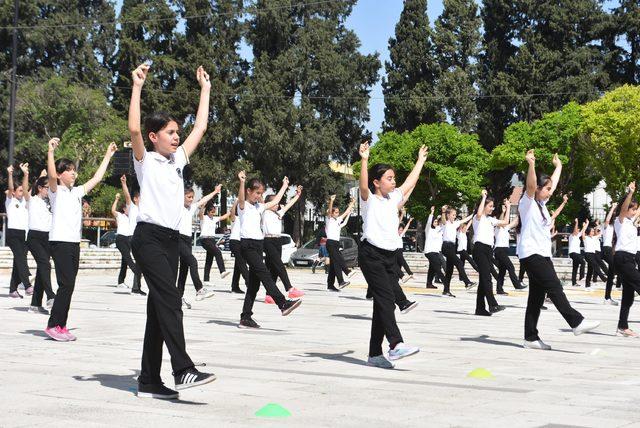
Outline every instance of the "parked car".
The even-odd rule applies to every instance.
[[[100,247],[115,248],[115,243],[117,234],[115,230],[110,230],[105,232],[101,235],[100,242]]]
[[[318,256],[319,248],[318,240],[314,238],[306,243],[291,255],[291,264],[295,266],[311,266]],[[340,237],[340,245],[342,253],[346,263],[347,267],[353,267],[357,266],[358,252],[358,247],[356,241],[350,237]]]

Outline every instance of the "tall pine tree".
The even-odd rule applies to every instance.
[[[476,104],[477,90],[475,86],[477,78],[478,66],[477,62],[479,54],[481,37],[480,32],[481,21],[478,12],[478,7],[474,0],[443,0],[444,10],[435,23],[434,43],[441,71],[441,75],[437,85],[437,93],[442,98],[447,114],[451,121],[455,125],[463,132],[474,132],[477,125],[477,111]]]
[[[390,61],[385,63],[386,77],[383,81],[383,91],[385,102],[385,120],[383,125],[384,131],[393,130],[400,132],[412,130],[421,124],[435,123],[445,119],[441,100],[436,95],[436,84],[441,70],[435,57],[435,50],[432,42],[433,34],[427,13],[427,0],[405,0],[400,19],[395,28],[395,37],[389,40]]]
[[[622,47],[623,53],[622,75],[624,83],[635,84],[640,84],[640,3],[636,0],[620,0],[620,6],[613,11],[614,21],[619,31],[618,35],[623,36],[627,46]]]

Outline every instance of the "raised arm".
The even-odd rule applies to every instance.
[[[329,200],[327,211],[327,216],[330,217],[332,213],[333,208],[333,204],[335,200],[336,196],[337,195],[330,195]]]
[[[296,193],[282,209],[281,211],[283,216],[298,200],[302,192],[303,188],[300,184],[296,188]]]
[[[629,184],[628,188],[629,190],[625,199],[622,205],[619,216],[619,221],[622,223],[623,218],[627,217],[630,204],[633,199],[633,195],[636,189],[636,185],[635,181],[633,181]]]
[[[446,224],[447,219],[446,216],[446,212],[448,208],[448,205],[444,205],[441,209],[441,223],[442,225]]]
[[[413,220],[413,218],[409,218],[409,219],[401,233],[401,235],[404,235],[407,231],[409,229],[410,225]]]
[[[110,143],[106,151],[102,161],[98,169],[90,180],[87,181],[84,185],[84,190],[87,195],[95,186],[101,182],[104,176],[109,165],[111,159],[115,153],[117,149],[116,143]]]
[[[11,165],[7,167],[7,173],[8,175],[7,180],[7,184],[6,197],[9,198],[13,197],[14,191],[14,184],[13,175],[14,169],[12,165]]]
[[[240,210],[244,210],[245,196],[245,185],[246,175],[244,170],[243,170],[238,173],[239,183],[239,190],[237,202],[237,206]]]
[[[58,147],[60,140],[59,138],[51,138],[48,143],[47,168],[48,176],[49,190],[54,194],[57,190],[57,174],[55,162],[55,149]]]
[[[126,206],[130,206],[132,203],[130,192],[129,193],[127,182],[126,175],[123,174],[120,178],[121,185],[123,196],[124,194],[125,202]]]
[[[289,181],[288,177],[285,176],[282,181],[282,185],[280,190],[279,191],[271,201],[265,204],[265,209],[269,209],[279,204],[282,198],[287,190],[289,186]]]
[[[21,186],[22,186],[23,192],[24,197],[26,201],[29,201],[31,196],[29,190],[29,164],[27,163],[21,163],[20,166],[21,171],[22,170],[23,174],[23,178]]]
[[[432,228],[433,220],[434,216],[435,208],[436,207],[432,206],[430,212],[430,213],[425,226],[425,239],[428,237],[430,232]]]
[[[423,145],[419,150],[418,154],[418,158],[414,167],[409,175],[405,181],[400,187],[403,195],[405,195],[416,186],[418,180],[422,169],[427,159],[428,153],[428,147]]]
[[[520,219],[516,216],[508,225],[508,229],[512,229],[518,226],[519,220]],[[507,220],[508,222],[508,219]]]
[[[369,196],[370,191],[368,185],[368,162],[370,151],[368,142],[360,144],[359,150],[359,154],[361,158],[361,164],[359,182],[360,197],[363,201],[367,201]]]
[[[555,168],[553,173],[551,177],[552,186],[551,187],[550,195],[554,193],[558,185],[562,170],[562,164],[557,153],[555,153],[552,162]]]
[[[527,152],[526,157],[525,157],[528,164],[528,170],[526,180],[526,193],[529,198],[534,198],[537,187],[537,179],[535,169],[535,160],[534,150],[532,149]]]
[[[193,129],[182,145],[188,158],[195,151],[206,131],[209,118],[209,104],[211,85],[208,74],[201,65],[197,70],[196,77],[201,89],[200,94],[199,104]]]
[[[402,201],[398,204],[398,208],[403,208],[409,199],[411,195],[415,188],[415,187],[411,189],[410,190],[410,191],[403,195],[403,197]]]
[[[353,198],[351,198],[349,205],[348,205],[346,210],[338,217],[338,221],[341,221],[345,219],[346,218],[348,218],[351,213],[352,212],[355,205],[355,199]]]
[[[578,219],[576,217],[574,220],[574,226],[572,234],[573,235],[577,236],[580,232]]]
[[[586,231],[589,225],[589,220],[586,220],[584,224],[581,232],[581,236],[583,240],[586,239]]]
[[[220,193],[222,185],[220,184],[216,186],[212,192],[206,195],[196,202],[198,208],[202,208],[216,195]]]
[[[477,210],[476,215],[477,220],[480,220],[484,214],[485,205],[486,201],[487,193],[486,189],[483,189],[481,192],[482,197]]]
[[[236,209],[238,205],[238,198],[236,198],[236,199],[232,205],[230,212],[228,213],[231,221],[235,221],[236,217]]]
[[[608,227],[610,224],[614,212],[617,207],[617,202],[613,202],[611,207],[605,219],[605,225]]]
[[[473,214],[472,214],[470,215],[469,215],[460,220],[460,223],[461,225],[466,223],[470,221],[473,217]]]
[[[552,214],[551,219],[554,220],[557,218],[564,208],[565,207],[568,200],[568,195],[564,194],[566,195],[563,195],[563,201],[560,205]]]
[[[113,217],[117,219],[117,205],[120,199],[120,193],[117,193],[111,207],[111,213]]]
[[[133,81],[132,92],[128,116],[128,126],[130,134],[133,153],[136,160],[142,161],[145,151],[144,141],[141,128],[141,91],[149,70],[149,65],[145,64],[140,64],[132,73],[132,83]]]

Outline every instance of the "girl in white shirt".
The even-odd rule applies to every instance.
[[[134,160],[134,166],[140,188],[138,219],[132,241],[132,251],[148,285],[147,316],[140,374],[138,378],[138,396],[167,399],[177,398],[179,394],[163,385],[160,374],[162,361],[163,342],[170,353],[175,385],[178,390],[205,384],[215,380],[215,375],[199,372],[186,352],[180,294],[176,286],[179,254],[179,228],[184,206],[184,184],[182,174],[191,154],[195,151],[207,129],[211,83],[208,75],[202,67],[197,68],[196,78],[200,87],[200,93],[198,109],[191,133],[180,145],[179,126],[175,119],[166,113],[156,112],[145,118],[145,134],[154,151],[146,150],[140,122],[141,91],[150,67],[144,63],[131,73],[133,85],[128,121]]]
[[[361,171],[359,182],[360,194],[364,222],[362,240],[358,256],[361,269],[373,297],[373,311],[368,365],[383,368],[394,368],[393,364],[390,360],[396,360],[419,352],[419,348],[405,345],[395,318],[395,302],[394,287],[398,286],[396,254],[397,244],[397,231],[399,222],[397,211],[405,196],[415,187],[427,157],[428,149],[424,146],[420,148],[416,164],[404,183],[396,189],[395,172],[389,165],[377,164],[368,169],[369,145],[365,143],[360,145]],[[382,345],[385,335],[390,345],[388,360],[383,354]]]
[[[238,200],[236,199],[233,204],[230,211],[230,219],[232,223],[231,227],[231,231],[229,239],[229,245],[231,253],[234,258],[234,268],[232,277],[231,288],[232,293],[240,294],[244,294],[244,292],[239,286],[239,280],[241,275],[246,285],[248,282],[249,274],[247,265],[242,254],[241,248],[240,225],[240,221],[237,212],[237,206]]]
[[[214,257],[222,279],[230,274],[226,270],[222,253],[218,247],[218,243],[215,237],[216,229],[219,224],[227,220],[231,214],[229,212],[221,216],[217,216],[217,208],[211,201],[201,208],[199,212],[201,245],[206,251],[206,256],[204,270],[204,282],[208,284],[210,280],[210,273]],[[220,191],[221,186],[217,186],[216,190]]]
[[[130,260],[134,260],[131,257],[131,248],[133,237],[137,223],[139,196],[139,191],[135,190],[130,194],[127,184],[126,174],[120,177],[122,192],[124,196],[126,212],[129,222],[127,231],[128,235],[126,242],[122,241],[127,245],[128,249],[123,247],[124,250]],[[141,289],[141,272],[136,263],[136,267],[139,273],[138,278],[134,277],[134,282],[131,290],[131,294],[138,294],[142,296],[148,295]],[[125,278],[127,266],[131,266],[126,259],[122,261],[125,263],[121,263],[121,278],[123,282]]]
[[[254,301],[261,282],[265,287],[267,294],[271,296],[283,315],[287,316],[303,302],[299,299],[295,300],[287,300],[278,289],[272,277],[263,260],[264,242],[264,233],[261,228],[262,213],[266,210],[278,205],[289,185],[288,177],[284,177],[281,189],[271,201],[266,203],[260,203],[265,189],[264,184],[257,178],[250,179],[245,186],[246,173],[242,170],[238,175],[240,182],[238,197],[238,209],[240,220],[241,248],[242,254],[249,267],[249,282],[247,286],[239,328],[261,328],[252,318]]]
[[[276,205],[264,211],[262,215],[262,228],[265,235],[264,243],[265,263],[271,274],[272,279],[275,281],[280,278],[290,299],[301,298],[305,293],[292,286],[285,266],[282,261],[282,218],[288,211],[298,200],[302,191],[302,186],[297,186],[295,194],[284,207]],[[265,203],[271,202],[275,197],[275,195],[270,195],[265,198]],[[266,301],[273,304],[272,298],[268,295]]]
[[[606,277],[602,272],[596,258],[596,252],[599,251],[600,245],[599,235],[596,232],[595,228],[588,227],[583,230],[582,236],[584,244],[585,257],[587,264],[587,272],[585,288],[590,288],[592,279],[595,283],[599,276],[601,280],[606,281]],[[587,227],[589,222],[587,220]]]
[[[445,284],[449,284],[453,275],[454,267],[458,270],[460,280],[464,282],[466,288],[468,289],[476,285],[468,277],[464,269],[464,265],[457,254],[456,240],[457,238],[457,231],[460,225],[472,219],[473,215],[457,220],[457,209],[445,205],[442,212],[443,234],[442,254],[446,257]]]
[[[585,232],[588,225],[588,221],[583,224],[582,230],[579,229],[579,223],[577,217],[574,222],[574,228],[568,239],[569,243],[568,248],[569,256],[572,260],[572,286],[578,286],[577,281],[577,276],[579,271],[579,280],[582,280],[584,276],[585,264],[585,260],[581,250],[581,237]]]
[[[340,250],[340,231],[347,223],[354,206],[355,200],[351,199],[350,203],[345,211],[341,215],[339,208],[333,206],[336,195],[331,195],[330,197],[325,225],[325,230],[327,238],[326,248],[329,254],[330,262],[327,280],[328,290],[337,291],[349,285],[349,282],[344,280],[343,275],[343,271],[350,279],[356,272],[351,270],[347,266],[341,251]],[[334,285],[336,277],[338,281],[338,288]]]
[[[477,272],[478,268],[475,262],[471,256],[468,252],[468,239],[467,235],[468,229],[472,221],[470,220],[464,223],[461,223],[457,231],[457,253],[462,263],[463,269],[465,262],[469,262],[472,268]]]
[[[555,170],[551,177],[544,175],[536,177],[534,150],[527,151],[526,159],[529,165],[527,174],[525,191],[519,203],[519,210],[521,221],[521,236],[518,246],[518,255],[526,270],[529,280],[529,294],[525,315],[524,348],[547,350],[552,348],[543,342],[538,335],[537,325],[541,308],[547,295],[556,307],[558,311],[572,328],[575,336],[597,328],[600,322],[589,322],[577,311],[571,307],[555,271],[551,257],[551,217],[547,208],[546,203],[557,187],[563,166],[557,154],[553,158]]]
[[[636,264],[635,258],[637,247],[637,230],[634,223],[638,215],[638,202],[634,199],[634,195],[636,188],[636,184],[634,180],[628,187],[628,193],[616,211],[614,224],[615,230],[615,245],[614,262],[616,271],[621,278],[623,287],[617,333],[627,337],[640,337],[637,333],[630,329],[628,325],[628,317],[630,308],[633,304],[635,292],[640,293],[640,272]]]
[[[508,255],[510,237],[509,230],[515,228],[518,224],[518,217],[515,217],[513,221],[504,226],[499,226],[495,228],[495,239],[494,256],[498,270],[498,275],[496,279],[496,293],[502,295],[507,295],[503,288],[504,281],[506,273],[508,272],[512,284],[515,289],[522,289],[526,288],[521,283],[515,272],[515,268]],[[500,220],[508,222],[511,205],[510,200],[504,200],[503,205],[503,211]]]
[[[27,260],[26,233],[28,226],[28,217],[27,202],[25,198],[22,186],[14,186],[13,175],[13,165],[7,168],[8,176],[8,187],[5,192],[6,196],[5,202],[7,227],[6,230],[6,243],[10,248],[13,254],[13,264],[10,283],[10,292],[9,296],[13,298],[22,298],[17,289],[21,282],[25,288],[26,295],[30,295],[34,292],[29,280],[29,271]]]
[[[432,206],[425,228],[425,245],[424,252],[429,262],[426,288],[431,289],[436,289],[437,287],[433,285],[434,278],[442,282],[444,289],[442,294],[446,296],[455,297],[450,291],[449,283],[446,279],[442,267],[441,251],[443,242],[442,238],[443,228],[440,218],[434,219],[435,206]]]
[[[29,191],[29,167],[26,163],[20,165],[23,175],[22,189],[27,204],[29,221],[27,239],[27,246],[37,264],[34,287],[31,303],[30,312],[49,314],[42,306],[43,293],[46,293],[48,309],[52,307],[55,295],[51,286],[51,267],[50,263],[51,253],[49,241],[49,232],[51,225],[51,209],[48,197],[48,180],[45,170],[35,182],[32,188],[32,195]]]
[[[613,202],[605,219],[602,231],[602,251],[599,255],[600,262],[606,262],[607,268],[607,277],[605,291],[605,302],[615,302],[611,298],[611,292],[613,287],[613,283],[616,276],[613,259],[613,245],[614,231],[613,216],[615,209],[616,211],[617,204]],[[618,283],[621,281],[618,278]]]
[[[116,240],[116,247],[121,254],[121,264],[118,279],[118,287],[128,288],[124,282],[126,277],[127,267],[134,273],[134,279],[132,287],[132,293],[137,293],[143,295],[147,294],[140,291],[141,273],[139,268],[131,257],[131,239],[130,220],[128,216],[128,206],[124,205],[118,209],[120,198],[120,193],[117,193],[111,208],[111,214],[116,220],[117,229]]]
[[[77,174],[74,162],[68,159],[60,159],[55,162],[54,153],[60,142],[59,138],[54,138],[49,141],[48,159],[47,163],[49,187],[49,197],[52,209],[52,221],[49,238],[54,261],[58,287],[45,333],[55,340],[60,341],[72,341],[77,339],[67,328],[67,320],[79,265],[81,233],[82,227],[82,198],[101,182],[108,167],[110,161],[117,149],[115,142],[109,145],[101,163],[93,177],[83,185],[75,186]]]

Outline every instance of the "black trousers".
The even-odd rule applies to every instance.
[[[477,262],[479,277],[479,283],[477,288],[476,307],[476,312],[482,312],[486,311],[485,303],[485,299],[489,307],[497,306],[498,304],[493,293],[492,276],[491,272],[492,268],[492,250],[491,246],[476,241],[473,248],[473,259]]]
[[[373,298],[373,311],[369,351],[369,357],[382,355],[382,343],[386,335],[391,349],[403,340],[395,318],[395,300],[394,287],[399,287],[396,268],[397,264],[395,251],[389,251],[378,248],[364,241],[360,245],[358,257],[361,269]]]
[[[203,247],[206,251],[206,257],[204,269],[204,281],[207,282],[210,280],[210,273],[212,265],[213,259],[215,258],[218,269],[220,273],[226,272],[226,270],[222,253],[216,244],[215,238],[211,238],[207,237],[202,239],[201,242]]]
[[[640,293],[640,273],[636,264],[635,254],[619,251],[614,254],[614,260],[615,268],[622,281],[622,295],[618,325],[618,328],[623,329],[629,328],[628,323],[628,318],[630,309],[634,302],[635,292]]]
[[[203,286],[202,282],[199,277],[197,261],[195,257],[192,253],[192,239],[183,235],[180,235],[179,244],[179,263],[178,288],[181,297],[184,295],[187,273],[190,273],[191,278],[196,291],[199,291]]]
[[[239,279],[241,275],[246,285],[248,283],[249,277],[249,273],[247,265],[245,260],[242,254],[241,247],[241,242],[238,240],[230,240],[229,242],[230,250],[234,258],[234,268],[231,285],[232,285],[232,290],[239,290]]]
[[[399,274],[399,278],[403,277],[402,268],[409,275],[413,275],[413,273],[405,259],[403,253],[403,249],[398,249],[396,252],[396,257],[398,268]]]
[[[551,258],[547,258],[539,255],[533,255],[519,261],[525,267],[529,280],[529,292],[525,316],[524,338],[528,341],[532,341],[539,340],[537,325],[542,306],[545,299],[545,295],[549,297],[559,312],[567,322],[571,328],[575,328],[582,322],[584,318],[579,312],[572,308],[563,290],[562,285],[556,274]]]
[[[464,267],[464,263],[461,261],[456,252],[456,244],[453,242],[443,242],[442,252],[446,259],[446,269],[445,273],[446,283],[449,284],[453,275],[454,267],[457,268],[459,275],[460,279],[467,285],[471,283],[471,282],[466,274]]]
[[[465,262],[469,262],[469,263],[473,269],[474,269],[477,273],[478,269],[477,265],[467,250],[463,250],[463,251],[458,252],[459,257],[462,263],[463,268],[465,264]],[[462,280],[462,278],[459,279]]]
[[[603,273],[605,277],[608,275],[608,269],[609,269],[607,265],[604,261],[603,259],[602,252],[598,251],[595,254],[596,261],[600,269]]]
[[[289,291],[292,287],[286,268],[282,261],[282,238],[277,237],[265,237],[264,242],[265,263],[270,272],[274,283],[275,283],[279,277],[281,279],[286,291]]]
[[[601,270],[597,260],[595,253],[585,253],[585,257],[587,264],[587,269],[586,284],[585,282],[586,288],[590,286],[592,280],[595,282],[599,276],[601,280],[606,281],[606,277]]]
[[[255,299],[261,283],[264,285],[267,294],[273,298],[277,306],[281,309],[286,301],[286,299],[278,289],[263,261],[263,253],[264,249],[263,240],[241,239],[241,252],[249,267],[249,281],[247,285],[241,317],[241,319],[249,318],[253,315],[252,311]]]
[[[504,284],[505,274],[508,272],[511,281],[513,286],[516,287],[520,282],[517,275],[516,276],[515,268],[508,255],[508,248],[504,247],[495,247],[494,252],[494,256],[498,269],[498,274],[496,286],[496,290],[502,290]]]
[[[572,260],[572,284],[576,284],[577,280],[578,273],[581,280],[584,277],[585,265],[585,259],[583,255],[578,253],[570,253],[570,257]]]
[[[131,242],[132,238],[129,236],[117,235],[116,240],[116,247],[121,254],[121,264],[118,279],[118,284],[124,283],[127,271],[127,267],[134,273],[134,279],[132,289],[135,290],[140,290],[141,284],[141,272],[131,256]]]
[[[175,285],[178,271],[179,249],[179,232],[171,229],[139,221],[136,227],[132,242],[132,252],[146,280],[149,290],[147,302],[147,316],[142,354],[141,371],[138,381],[145,384],[157,384],[161,382],[160,374],[162,361],[163,342],[170,353],[173,372],[177,375],[194,366],[186,350],[183,326],[183,315],[181,307],[181,297]]]
[[[48,232],[30,230],[27,235],[27,246],[36,262],[36,275],[34,285],[34,291],[31,302],[31,306],[42,306],[43,295],[46,293],[47,301],[56,297],[51,285],[51,266],[50,264],[51,252]]]
[[[446,279],[442,267],[442,260],[439,253],[431,252],[425,254],[429,262],[428,272],[427,277],[427,286],[433,285],[434,278],[437,278],[443,284],[445,292],[450,290],[449,282]]]
[[[605,299],[611,299],[611,294],[615,278],[617,277],[617,284],[620,285],[621,281],[620,277],[617,274],[615,268],[613,248],[609,246],[604,246],[602,252],[602,256],[607,264],[608,265],[608,269],[606,285],[605,294]]]
[[[24,230],[16,229],[6,229],[6,243],[13,253],[13,263],[10,284],[10,292],[16,291],[20,283],[24,284],[25,289],[30,287],[29,274],[29,270],[27,260],[27,245],[25,240],[26,234]]]
[[[56,326],[65,327],[67,323],[68,314],[74,289],[79,266],[80,247],[78,243],[56,241],[52,241],[50,244],[55,267],[56,276],[58,287],[48,322],[48,327],[55,327]]]
[[[327,284],[329,288],[333,287],[336,277],[339,284],[344,283],[343,272],[349,275],[350,271],[346,266],[346,263],[340,249],[340,245],[339,241],[328,239],[326,245],[330,260],[329,271],[327,279]]]

